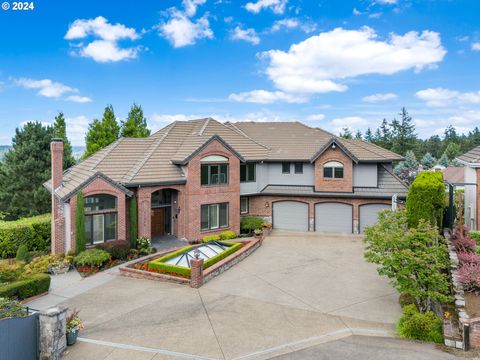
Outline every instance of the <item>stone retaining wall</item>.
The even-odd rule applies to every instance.
[[[66,348],[66,316],[67,308],[60,308],[51,308],[45,311],[40,312],[39,317],[39,324],[40,334],[39,338],[40,360],[59,360]]]

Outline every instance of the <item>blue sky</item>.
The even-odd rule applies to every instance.
[[[16,128],[26,121],[33,120],[51,123],[58,110],[66,114],[69,137],[75,145],[82,145],[88,122],[102,114],[105,105],[112,104],[119,119],[125,118],[133,101],[142,105],[150,127],[155,130],[174,120],[211,116],[221,120],[291,121],[296,120],[337,132],[346,125],[353,130],[377,127],[382,118],[392,119],[404,105],[416,121],[418,135],[424,137],[439,133],[450,123],[465,132],[480,124],[480,26],[478,21],[479,1],[416,0],[375,0],[344,1],[270,0],[98,1],[75,1],[37,0],[32,11],[0,10],[0,144],[9,144]]]

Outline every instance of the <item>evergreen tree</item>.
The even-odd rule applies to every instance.
[[[90,156],[109,145],[118,139],[119,135],[119,126],[115,117],[113,106],[109,105],[105,108],[102,120],[94,119],[92,123],[89,124],[89,128],[85,139],[86,141],[86,149],[83,158],[85,158]]]
[[[348,127],[344,127],[340,133],[339,136],[342,138],[347,139],[351,139],[353,138],[353,134],[352,133]]]
[[[84,251],[86,247],[86,242],[85,219],[85,212],[84,195],[80,190],[77,195],[77,202],[75,214],[75,254],[77,255]]]
[[[380,139],[379,145],[389,150],[391,149],[392,145],[392,134],[390,130],[390,127],[385,117],[382,121],[379,132],[381,136],[380,135],[379,141]]]
[[[443,153],[438,162],[440,165],[444,167],[448,167],[450,164],[449,158],[448,157],[446,153]]]
[[[73,156],[72,147],[70,142],[68,139],[66,132],[66,124],[63,112],[59,112],[55,118],[54,125],[54,137],[59,138],[63,140],[64,147],[63,158],[63,169],[67,169],[74,165],[76,162]]]
[[[38,122],[29,122],[21,129],[16,129],[14,138],[12,140],[12,149],[6,155],[0,167],[0,211],[7,221],[9,220],[46,213],[50,211],[50,195],[42,184],[49,179],[51,166],[50,159],[50,142],[54,135],[53,127],[46,127]]]
[[[130,246],[132,249],[136,249],[137,245],[138,229],[138,225],[137,204],[137,200],[135,195],[133,195],[130,200],[129,216],[130,218]]]
[[[427,152],[420,161],[424,168],[426,169],[430,169],[434,167],[435,165],[436,160],[435,159],[429,152]]]
[[[413,149],[417,139],[416,140],[415,127],[412,119],[409,115],[406,109],[403,107],[399,115],[401,115],[401,121],[393,120],[391,125],[392,129],[393,136],[392,151],[393,151],[402,155],[406,155],[407,151]]]
[[[394,169],[395,174],[404,181],[408,184],[412,183],[418,173],[418,164],[417,160],[413,151],[409,150],[405,156],[405,160],[399,163]]]
[[[454,160],[455,158],[456,157],[460,155],[460,147],[457,143],[451,142],[450,142],[447,147],[444,153],[450,161]]]
[[[126,121],[122,121],[121,126],[121,137],[135,138],[146,137],[150,136],[150,131],[147,127],[146,117],[144,119],[142,108],[134,103],[130,110]]]
[[[355,139],[360,140],[362,140],[363,137],[361,131],[359,130],[358,129],[355,135]]]
[[[371,129],[369,128],[371,127],[367,128],[365,135],[365,140],[368,142],[373,142],[374,140],[374,139]]]

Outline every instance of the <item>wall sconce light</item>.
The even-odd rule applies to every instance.
[[[336,147],[336,145],[334,144],[332,144],[332,149],[335,149]]]
[[[265,208],[268,208],[270,206],[268,201],[266,201],[265,204]]]
[[[181,209],[179,206],[177,209],[177,214],[179,214],[181,210]]]

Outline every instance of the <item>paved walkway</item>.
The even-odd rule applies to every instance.
[[[197,290],[181,285],[121,277],[110,271],[80,281],[60,291],[55,290],[47,298],[53,306],[65,295],[61,304],[80,310],[86,326],[77,345],[69,349],[66,359],[113,359],[124,358],[147,359],[200,358],[225,359],[267,358],[354,335],[393,336],[394,324],[400,315],[398,296],[385,279],[378,276],[374,266],[363,261],[363,245],[357,236],[322,236],[317,234],[281,232],[276,231],[265,240],[261,248],[237,265]]]

